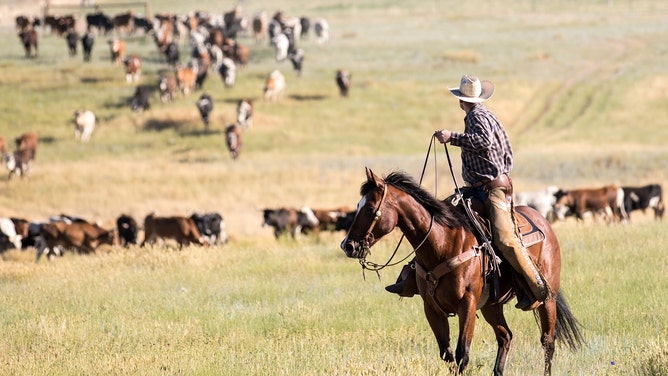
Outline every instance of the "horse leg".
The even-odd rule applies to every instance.
[[[472,340],[475,326],[476,316],[476,304],[472,301],[468,301],[464,298],[464,303],[460,305],[460,308],[458,312],[459,320],[459,334],[456,352],[456,362],[459,367],[459,374],[463,373],[469,362],[470,347]]]
[[[496,336],[498,347],[496,360],[494,370],[494,375],[502,375],[504,370],[512,338],[512,333],[507,324],[503,311],[503,305],[495,305],[482,308],[481,311],[485,319],[492,327]]]
[[[545,361],[544,375],[551,375],[551,364],[555,349],[555,329],[557,318],[557,313],[556,300],[552,299],[547,299],[537,310],[540,318],[541,328],[541,342],[544,352],[544,363]]]
[[[423,299],[424,303],[424,309],[427,320],[436,338],[439,349],[439,357],[446,362],[452,362],[455,360],[450,343],[450,333],[448,319],[438,312],[430,305],[427,303],[427,299]]]

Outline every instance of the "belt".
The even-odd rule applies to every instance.
[[[512,187],[512,181],[507,174],[503,173],[500,176],[493,180],[488,179],[490,178],[485,178],[473,184],[468,184],[472,187],[477,188],[483,186],[488,190],[498,187]]]

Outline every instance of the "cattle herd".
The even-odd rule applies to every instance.
[[[632,212],[652,210],[655,220],[662,220],[665,208],[662,196],[662,187],[658,184],[651,184],[643,186],[627,186],[609,185],[595,188],[563,189],[553,186],[537,191],[515,193],[515,205],[524,205],[532,207],[538,211],[550,221],[564,220],[571,215],[581,222],[590,215],[595,221],[603,220],[609,223],[630,221]]]
[[[177,247],[187,246],[191,244],[205,246],[224,245],[227,241],[227,234],[225,222],[222,216],[217,212],[201,213],[196,212],[189,216],[159,216],[154,213],[147,214],[142,226],[130,215],[122,214],[117,218],[115,227],[104,228],[98,224],[82,218],[63,214],[51,217],[45,221],[30,221],[23,218],[0,218],[0,253],[12,248],[24,250],[34,248],[37,252],[37,262],[43,256],[51,258],[61,255],[68,250],[81,254],[92,254],[103,244],[126,247],[152,245],[158,242],[173,241]],[[143,230],[143,241],[139,243],[139,233]]]
[[[96,38],[101,36],[107,39],[110,60],[113,66],[122,67],[126,84],[135,86],[134,93],[128,100],[131,111],[140,112],[150,110],[152,93],[158,92],[161,103],[165,105],[180,97],[186,97],[201,89],[210,72],[219,76],[225,88],[236,85],[238,73],[248,64],[250,48],[239,40],[239,36],[247,37],[257,45],[267,40],[274,49],[276,62],[290,61],[296,75],[301,76],[306,52],[296,44],[307,37],[311,29],[319,45],[329,41],[329,24],[324,18],[293,17],[278,9],[271,18],[265,10],[250,16],[244,15],[239,5],[221,14],[196,10],[187,14],[157,13],[151,18],[129,10],[113,15],[106,14],[100,5],[80,20],[74,15],[46,15],[42,17],[16,16],[16,28],[20,42],[24,46],[26,58],[38,58],[38,46],[40,35],[54,35],[65,40],[69,56],[75,56],[80,43],[85,63],[89,62]],[[252,124],[253,109],[252,100],[247,97],[239,101],[237,108],[238,122],[224,126],[226,143],[233,160],[240,156],[243,132]],[[143,36],[155,43],[158,52],[165,65],[154,79],[142,80],[143,56],[133,51],[133,36]],[[277,68],[267,74],[261,98],[269,102],[279,101],[285,89],[287,79]],[[75,138],[83,142],[88,141],[94,128],[95,109],[79,109],[75,115]],[[196,103],[208,134],[214,100],[205,92]],[[342,96],[346,96],[350,87],[350,74],[343,69],[336,73],[335,81]],[[182,64],[181,51],[187,45],[187,60]]]

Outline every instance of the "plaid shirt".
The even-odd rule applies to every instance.
[[[498,119],[483,103],[478,103],[467,113],[464,120],[465,124],[464,133],[451,132],[450,144],[461,148],[462,170],[462,176],[465,182],[471,185],[485,179],[493,180],[504,173],[509,174],[513,166],[513,154],[507,133]]]

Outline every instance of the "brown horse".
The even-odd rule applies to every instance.
[[[425,315],[438,343],[441,359],[447,362],[455,361],[461,374],[467,367],[476,318],[476,311],[480,309],[485,319],[494,329],[498,345],[494,374],[502,376],[512,336],[504,316],[503,305],[514,296],[512,271],[507,262],[502,262],[498,293],[490,293],[491,284],[486,283],[485,273],[487,261],[465,213],[461,208],[434,198],[405,173],[393,172],[383,180],[367,169],[367,180],[361,187],[361,197],[355,218],[341,246],[348,257],[364,260],[370,249],[378,240],[398,226],[415,250],[418,288],[424,303]],[[545,361],[544,374],[550,374],[556,339],[565,342],[574,351],[580,348],[583,342],[578,323],[570,311],[560,288],[560,248],[556,237],[546,219],[530,207],[516,207],[525,214],[545,233],[545,240],[528,248],[550,287],[552,295],[533,312],[540,317],[541,339]],[[455,355],[450,345],[448,315],[457,315],[459,319],[459,335]]]

